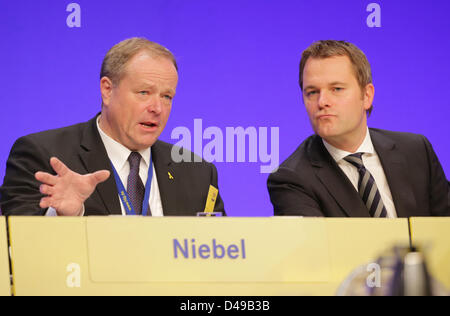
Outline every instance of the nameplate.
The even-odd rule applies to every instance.
[[[260,218],[256,219],[236,218],[129,218],[125,217],[111,221],[100,218],[89,218],[87,222],[87,239],[90,274],[93,282],[327,282],[330,271],[328,241],[325,221],[316,219],[312,220],[280,218]]]

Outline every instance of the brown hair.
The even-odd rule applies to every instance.
[[[358,47],[353,44],[344,41],[328,40],[321,40],[310,45],[307,49],[303,51],[300,63],[299,80],[299,85],[303,91],[303,71],[307,61],[310,58],[317,58],[322,59],[337,56],[348,56],[351,62],[355,73],[355,76],[362,91],[368,84],[372,83],[372,79],[371,68],[366,56]],[[369,108],[368,113],[370,115],[373,105]]]
[[[157,43],[148,40],[144,38],[136,38],[127,39],[113,46],[107,53],[103,60],[100,75],[100,79],[106,76],[106,77],[110,78],[113,84],[118,84],[123,77],[125,67],[128,61],[140,52],[144,51],[148,52],[151,56],[160,57],[164,57],[172,61],[177,71],[179,70],[174,56],[168,49]]]

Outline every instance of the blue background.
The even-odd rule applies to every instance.
[[[193,130],[195,117],[203,119],[203,127],[219,126],[225,134],[225,127],[280,127],[280,163],[289,156],[312,131],[302,102],[298,84],[298,66],[301,52],[315,40],[334,39],[352,41],[365,52],[371,64],[376,92],[373,112],[369,120],[370,127],[424,134],[431,141],[447,175],[450,175],[450,159],[448,119],[450,115],[450,18],[450,1],[372,1],[350,0],[296,1],[242,0],[238,1],[138,0],[119,1],[103,0],[76,0],[81,7],[81,28],[69,28],[66,24],[68,1],[56,0],[27,1],[0,0],[1,75],[0,158],[0,179],[4,178],[5,164],[11,147],[16,139],[27,134],[87,121],[100,111],[99,74],[101,62],[108,49],[121,40],[136,36],[144,36],[169,48],[178,59],[180,80],[169,122],[160,139],[171,142],[171,131],[178,126],[185,126]],[[219,184],[228,214],[234,216],[269,216],[273,213],[266,187],[267,174],[260,174],[260,163],[236,163],[216,163],[219,173]],[[381,5],[381,28],[369,28],[366,23],[368,4],[373,2]]]

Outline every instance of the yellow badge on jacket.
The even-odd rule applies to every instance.
[[[214,210],[218,194],[218,189],[216,188],[212,185],[210,185],[208,194],[204,211],[206,213],[210,213],[214,212]]]

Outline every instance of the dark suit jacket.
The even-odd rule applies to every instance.
[[[121,208],[116,185],[109,159],[96,125],[96,117],[88,122],[60,129],[42,132],[20,138],[13,146],[7,164],[6,173],[3,185],[0,189],[1,198],[0,203],[1,209],[4,215],[45,215],[46,209],[39,208],[39,201],[43,196],[39,190],[40,183],[34,177],[35,172],[42,171],[55,174],[49,163],[50,157],[57,157],[62,161],[72,170],[81,174],[91,173],[100,170],[108,170],[112,173],[107,181],[98,185],[95,191],[85,202],[85,215],[100,215],[121,214]],[[151,148],[152,158],[156,171],[163,209],[164,216],[195,216],[197,212],[203,212],[206,202],[209,186],[212,185],[218,188],[217,170],[213,164],[205,162],[186,162],[176,163],[172,161],[171,156],[172,145],[158,140]],[[223,202],[219,194],[214,210],[225,214]],[[174,178],[169,180],[168,171]]]
[[[305,140],[298,148],[280,167],[277,172],[270,175],[268,179],[268,188],[275,215],[310,216],[341,217],[370,217],[367,209],[355,188],[328,152],[319,136],[315,135]],[[389,185],[398,217],[423,216],[450,216],[448,184],[442,168],[429,142],[424,136],[406,133],[393,132],[375,129],[369,129],[373,145],[379,157]]]
[[[448,181],[448,192],[449,190],[448,195],[448,203],[450,206],[450,181]]]

